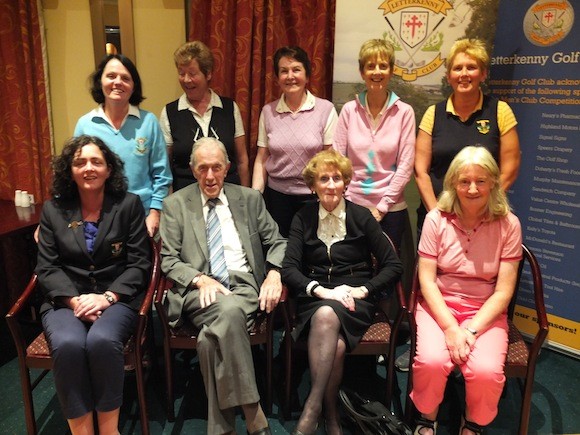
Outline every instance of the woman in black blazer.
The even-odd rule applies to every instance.
[[[337,406],[338,390],[341,382],[345,352],[353,349],[370,325],[374,314],[376,298],[381,290],[392,288],[402,273],[402,265],[369,210],[344,199],[343,194],[352,176],[352,166],[349,160],[331,149],[319,153],[309,162],[303,172],[304,181],[318,197],[319,203],[308,204],[297,213],[292,221],[282,273],[283,280],[297,297],[297,324],[292,334],[294,340],[304,333],[308,333],[308,352],[312,386],[294,434],[299,435],[314,433],[320,413],[324,410],[327,434],[342,434]],[[376,259],[377,273],[373,270],[372,255]]]
[[[151,267],[150,249],[145,222],[144,209],[138,196],[128,193],[121,160],[98,137],[80,136],[68,141],[61,154],[53,163],[54,175],[52,187],[53,199],[44,204],[41,218],[36,272],[45,299],[41,309],[42,321],[53,359],[53,370],[58,398],[72,433],[93,433],[93,414],[95,410],[100,434],[118,434],[119,409],[122,402],[124,369],[123,347],[132,330],[137,316],[136,309],[141,303]]]

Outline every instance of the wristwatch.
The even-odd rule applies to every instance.
[[[108,292],[103,293],[104,296],[107,301],[110,305],[112,305],[116,303],[116,299],[115,298],[111,293],[107,291]]]
[[[201,278],[204,274],[203,273],[199,273],[192,279],[191,286],[198,289],[198,283]]]

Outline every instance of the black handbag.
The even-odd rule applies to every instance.
[[[347,415],[359,428],[355,433],[360,433],[366,435],[412,435],[411,429],[380,402],[362,398],[358,393],[342,388],[339,392],[339,397],[342,404]]]

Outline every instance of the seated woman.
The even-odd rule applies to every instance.
[[[376,298],[381,290],[394,287],[402,272],[402,265],[387,239],[383,234],[380,226],[369,210],[344,199],[343,194],[352,177],[352,166],[349,160],[333,150],[325,150],[314,156],[303,171],[303,177],[308,187],[318,196],[319,202],[308,204],[297,213],[292,222],[282,273],[283,280],[297,296],[297,324],[292,335],[295,340],[302,334],[308,334],[308,353],[312,386],[297,426],[293,433],[298,435],[314,433],[323,406],[327,434],[341,434],[340,417],[337,408],[338,390],[341,382],[345,352],[354,348],[372,322],[375,311]],[[371,256],[375,257],[378,271],[375,275]]]
[[[41,218],[36,272],[45,300],[41,308],[41,317],[53,360],[53,372],[58,398],[72,434],[93,434],[93,412],[96,411],[99,434],[118,434],[119,411],[123,396],[124,361],[123,348],[133,329],[148,280],[151,265],[149,244],[143,206],[138,196],[127,192],[127,182],[124,177],[122,161],[99,138],[83,135],[70,140],[53,163],[54,175],[52,187],[53,199],[44,204]]]
[[[435,208],[427,214],[419,246],[419,278],[421,293],[415,314],[417,326],[416,354],[413,366],[413,388],[411,397],[420,414],[414,434],[427,435],[435,433],[438,409],[443,397],[448,375],[457,366],[465,376],[466,406],[459,435],[481,434],[483,427],[495,418],[505,379],[503,369],[508,346],[508,329],[506,311],[515,288],[519,262],[522,258],[522,239],[520,221],[512,213],[501,185],[499,166],[486,148],[469,146],[460,151],[451,163],[444,180],[444,189]]]

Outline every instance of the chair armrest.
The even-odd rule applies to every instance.
[[[27,305],[28,301],[36,289],[37,284],[38,280],[38,276],[34,273],[28,283],[23,292],[14,304],[6,316],[7,320],[10,318],[18,317],[26,305]]]
[[[18,318],[22,311],[27,305],[28,301],[36,289],[38,278],[36,274],[33,274],[29,282],[21,295],[14,304],[6,316],[6,321],[14,341],[15,345],[20,361],[25,361],[27,344]]]

